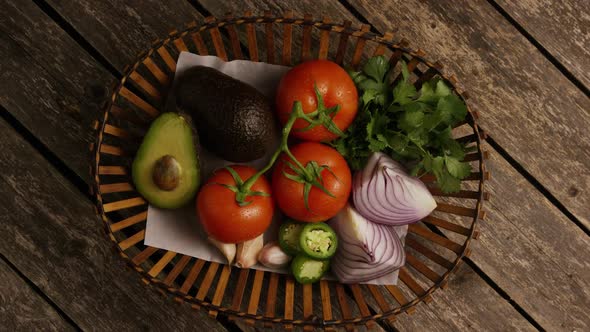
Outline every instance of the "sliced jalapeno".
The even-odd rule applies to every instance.
[[[304,226],[300,236],[299,243],[302,252],[312,258],[322,260],[328,259],[335,254],[338,244],[337,235],[331,227],[324,223],[320,222],[321,223],[311,223]]]
[[[295,277],[296,281],[302,284],[307,284],[314,283],[320,280],[329,268],[330,262],[329,260],[316,260],[307,256],[304,254],[298,254],[294,259],[291,264],[291,268],[293,276]]]
[[[278,235],[279,244],[282,250],[289,255],[294,256],[300,253],[301,250],[300,245],[300,235],[305,225],[301,223],[289,220],[281,224],[279,231],[279,237]]]

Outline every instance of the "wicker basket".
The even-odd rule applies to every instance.
[[[234,18],[230,14],[222,21],[209,16],[201,27],[193,23],[180,32],[173,31],[165,39],[154,42],[150,49],[138,55],[135,63],[126,69],[123,77],[113,88],[112,98],[106,104],[103,120],[95,122],[96,140],[91,146],[93,162],[91,169],[97,212],[103,219],[109,237],[116,245],[117,252],[141,275],[143,281],[156,287],[181,302],[186,301],[196,308],[204,308],[212,317],[222,313],[232,319],[241,318],[250,323],[262,322],[266,325],[281,324],[288,329],[300,324],[307,330],[317,326],[329,329],[338,326],[352,328],[353,324],[371,324],[380,319],[394,320],[402,312],[412,313],[418,303],[431,301],[434,290],[446,287],[449,276],[469,253],[470,240],[477,238],[476,222],[486,216],[480,205],[487,197],[483,190],[484,181],[490,177],[483,163],[487,153],[481,151],[480,144],[483,134],[476,124],[477,114],[470,110],[467,121],[455,129],[462,141],[471,143],[478,151],[465,156],[473,165],[474,172],[462,182],[462,191],[447,196],[435,188],[431,189],[438,203],[436,211],[420,223],[410,226],[406,242],[407,264],[400,271],[398,285],[344,285],[326,280],[314,285],[296,284],[292,277],[268,272],[231,267],[143,245],[148,204],[135,190],[131,182],[129,165],[150,122],[159,112],[175,71],[175,59],[180,51],[189,51],[203,55],[214,54],[226,60],[245,59],[292,65],[311,58],[330,59],[345,66],[357,67],[365,58],[381,54],[390,58],[393,67],[403,58],[407,63],[416,86],[438,74],[465,100],[468,96],[457,87],[456,78],[441,73],[442,65],[424,60],[425,52],[410,50],[404,40],[394,42],[392,32],[381,36],[371,32],[366,24],[354,29],[349,21],[333,25],[328,18],[315,22],[309,14],[301,19],[288,12],[282,17],[273,17],[269,12],[259,18],[247,12],[244,17]],[[426,182],[433,182],[434,178],[427,175],[422,179]]]

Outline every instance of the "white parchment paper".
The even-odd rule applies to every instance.
[[[208,243],[206,235],[197,218],[195,205],[191,204],[183,208],[174,210],[159,209],[150,205],[148,211],[146,234],[144,242],[147,245],[168,250],[206,260],[221,263],[226,263],[225,259],[218,249]],[[239,60],[225,62],[216,56],[201,56],[186,52],[181,52],[177,64],[175,79],[190,67],[200,65],[211,67],[248,84],[254,87],[273,100],[280,79],[290,67]],[[202,181],[204,182],[211,174],[217,168],[232,164],[217,157],[202,148],[199,151]],[[277,212],[271,226],[265,233],[264,237],[265,243],[276,238],[281,217]],[[367,282],[369,284],[397,284],[398,272],[396,271],[389,275]],[[266,164],[272,152],[271,150],[267,156],[246,164],[259,169]],[[252,268],[281,273],[287,273],[287,269],[270,269],[258,264]],[[395,228],[403,243],[407,232],[407,226]],[[174,104],[173,96],[168,101],[168,105]],[[329,274],[325,279],[334,279]],[[277,146],[279,140],[277,136]]]

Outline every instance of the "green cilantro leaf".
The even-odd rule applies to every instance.
[[[442,191],[447,193],[460,191],[461,186],[461,182],[459,178],[454,177],[449,173],[448,172],[444,172],[442,176],[437,176],[437,183],[439,187]]]
[[[445,159],[445,164],[448,171],[452,176],[459,179],[463,179],[468,176],[471,172],[471,165],[468,163],[460,162],[458,159],[451,157],[446,156]]]
[[[470,174],[471,168],[469,163],[462,162],[466,151],[474,149],[457,142],[452,136],[452,127],[465,119],[467,112],[466,105],[441,78],[437,77],[424,82],[418,91],[410,81],[410,73],[405,63],[401,66],[402,79],[394,83],[393,90],[389,85],[388,78],[392,69],[384,56],[370,58],[360,72],[348,72],[355,83],[360,96],[359,111],[355,120],[342,137],[330,143],[334,147],[346,158],[351,168],[358,170],[364,167],[371,153],[381,151],[411,168],[411,174],[419,176],[429,172],[435,175],[437,184],[443,192],[452,192],[460,190],[461,180]]]
[[[393,89],[394,103],[397,103],[401,105],[405,105],[415,100],[417,93],[415,86],[409,82],[410,74],[406,65],[402,60],[402,78]]]
[[[435,95],[439,98],[446,97],[444,96],[452,95],[452,91],[450,87],[443,81],[439,79],[434,82],[436,82],[436,86]]]
[[[435,106],[437,101],[438,103],[438,97],[435,93],[435,89],[436,83],[431,81],[426,81],[428,82],[424,82],[421,88],[420,93],[420,97],[416,100],[423,103],[434,104]]]
[[[415,111],[413,112],[406,112],[400,116],[398,123],[398,127],[406,132],[410,132],[423,125],[424,117],[424,113],[420,111]]]
[[[412,84],[405,80],[401,80],[395,87],[393,90],[394,99],[393,101],[403,106],[407,104],[412,102],[417,94],[416,89]]]
[[[384,82],[385,75],[388,73],[390,67],[389,63],[384,56],[377,56],[369,59],[363,68],[363,72],[377,82]]]
[[[407,147],[409,143],[409,140],[407,136],[397,132],[390,131],[385,133],[377,135],[378,139],[387,143],[388,146],[395,151],[404,151]]]
[[[440,98],[437,104],[436,111],[440,114],[441,122],[448,125],[452,125],[457,123],[464,119],[467,114],[467,109],[465,105],[461,99],[455,95],[450,95]]]

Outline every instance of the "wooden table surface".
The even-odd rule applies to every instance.
[[[588,0],[534,0],[518,1],[496,0],[384,0],[281,0],[277,1],[157,0],[130,1],[116,0],[4,0],[0,2],[0,235],[0,278],[0,331],[87,330],[228,331],[253,330],[241,323],[209,318],[206,313],[176,303],[143,285],[138,275],[125,267],[105,235],[88,192],[88,145],[92,138],[89,124],[99,116],[100,106],[114,80],[121,77],[124,67],[159,37],[194,20],[200,23],[206,16],[233,13],[294,10],[296,17],[311,12],[316,18],[327,14],[335,21],[351,20],[355,25],[366,23],[376,32],[394,31],[396,35],[412,41],[412,46],[426,51],[431,59],[440,60],[450,72],[454,72],[470,94],[470,105],[480,113],[481,126],[489,136],[485,145],[490,155],[487,165],[493,176],[486,186],[493,198],[484,204],[488,217],[481,224],[481,236],[445,291],[436,292],[432,303],[419,305],[414,315],[401,315],[394,324],[378,324],[372,330],[445,331],[506,331],[517,330],[590,331],[590,16]]]

